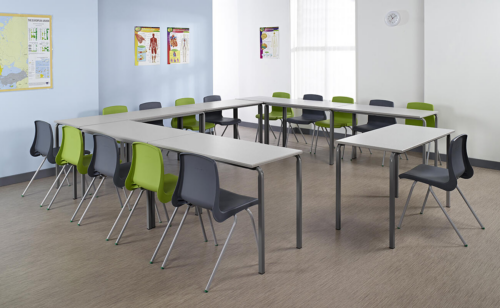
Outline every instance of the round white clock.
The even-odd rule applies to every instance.
[[[385,22],[387,26],[393,27],[398,25],[401,19],[400,14],[396,11],[391,11],[387,13],[385,17]]]

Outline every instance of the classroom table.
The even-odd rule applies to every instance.
[[[437,140],[447,136],[447,155],[450,144],[450,136],[455,130],[449,129],[414,126],[408,125],[394,124],[389,126],[365,133],[345,138],[338,140],[338,144],[336,148],[336,229],[341,230],[341,149],[343,146],[364,147],[371,148],[392,153],[390,157],[389,206],[389,247],[395,249],[395,200],[398,196],[399,187],[398,183],[399,167],[399,155],[418,147],[434,141],[437,156]],[[450,205],[450,193],[446,192],[446,203],[449,208]],[[437,160],[436,158],[433,165],[437,166]]]

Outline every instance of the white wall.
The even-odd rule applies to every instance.
[[[499,85],[500,77],[500,41],[498,33],[500,26],[498,15],[500,11],[500,0],[478,0],[474,1],[456,0],[427,0],[425,4],[425,101],[436,105],[440,111],[439,126],[456,129],[456,135],[464,133],[468,134],[468,151],[470,157],[499,162],[500,158],[500,144],[497,140],[497,134],[500,129],[500,89]]]

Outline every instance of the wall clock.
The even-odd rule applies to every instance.
[[[387,13],[385,17],[385,22],[387,26],[393,27],[398,25],[401,19],[400,14],[396,11],[391,11]]]

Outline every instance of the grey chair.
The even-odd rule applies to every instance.
[[[213,160],[199,155],[182,153],[180,163],[180,172],[178,182],[172,198],[172,204],[176,207],[175,212],[180,207],[187,204],[187,208],[161,267],[163,270],[178,236],[191,207],[198,207],[207,209],[207,215],[211,221],[210,213],[212,213],[215,221],[220,223],[234,216],[234,221],[226,241],[205,289],[207,293],[234,230],[237,220],[237,214],[242,211],[246,211],[250,216],[254,231],[255,238],[258,244],[257,233],[253,216],[249,208],[254,205],[258,204],[258,199],[237,194],[220,188],[219,183],[219,177],[216,162]],[[158,244],[160,245],[164,235]],[[216,242],[214,231],[213,235]]]
[[[139,110],[145,110],[162,108],[162,106],[160,102],[147,102],[139,105]],[[145,122],[145,123],[154,125],[163,126],[164,126],[163,120],[154,120],[156,121]]]
[[[325,120],[327,119],[325,111],[306,109],[302,109],[302,115],[294,117],[287,119],[287,122],[294,123],[298,126],[300,124],[314,124],[314,132],[316,125],[315,127],[315,122]],[[309,94],[305,94],[303,97],[304,100],[323,101],[323,97],[321,95]],[[313,149],[314,139],[314,133],[313,136],[313,141],[311,144],[311,154]],[[287,141],[289,133],[287,129]],[[301,133],[303,135],[301,130],[299,126],[299,130]]]
[[[220,111],[209,112],[205,114],[205,121],[209,123],[212,123],[216,125],[226,126],[221,136],[222,137],[227,129],[229,125],[236,125],[237,130],[238,134],[238,139],[241,139],[240,136],[238,128],[238,124],[242,123],[241,122],[241,119],[237,119],[233,118],[223,117],[222,112],[222,110],[218,110]],[[218,95],[210,95],[212,96],[208,96],[204,97],[204,103],[208,102],[221,101],[221,97]],[[214,135],[215,133],[215,126],[214,128]]]
[[[432,187],[435,187],[449,192],[457,189],[482,229],[486,229],[483,225],[462,192],[458,185],[458,178],[469,179],[475,174],[468,158],[466,144],[468,135],[462,134],[451,141],[447,159],[447,169],[422,164],[398,176],[402,179],[409,179],[414,181],[409,193],[398,227],[400,229],[414,188],[417,182],[428,184],[428,190],[420,213],[422,215],[430,192],[433,195],[439,206],[458,235],[466,248],[467,244],[440,202],[436,196]]]
[[[41,163],[37,169],[34,174],[21,196],[24,197],[27,191],[40,170],[45,162],[46,161],[52,164],[55,164],[55,158],[59,150],[59,147],[53,147],[53,134],[51,125],[49,123],[42,121],[38,120],[34,122],[35,124],[35,134],[34,139],[32,145],[30,149],[30,155],[34,157],[40,156],[44,157]],[[68,186],[71,186],[68,179],[67,180]]]

